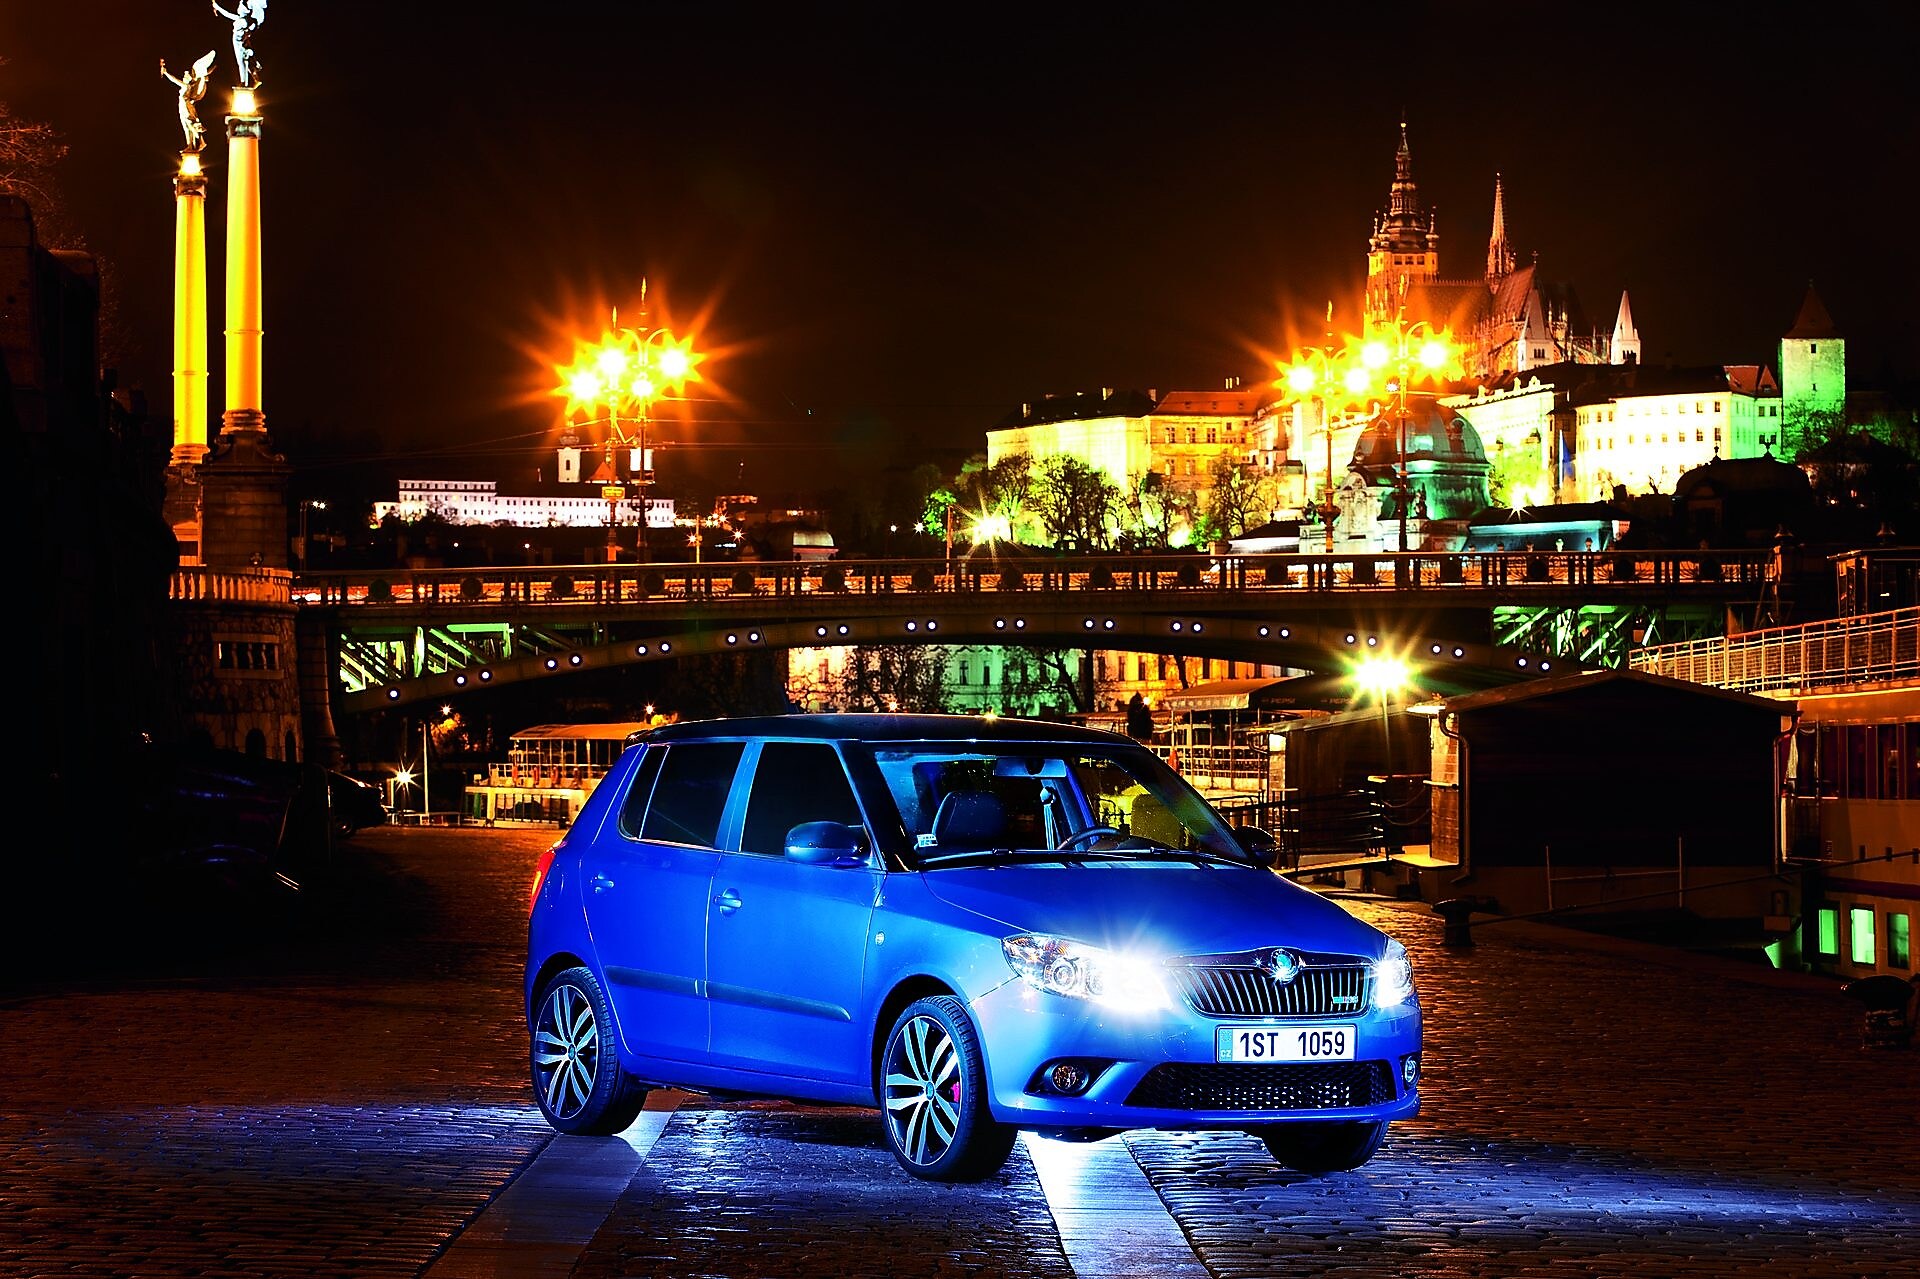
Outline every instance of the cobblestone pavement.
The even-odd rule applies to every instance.
[[[1098,1209],[1123,1170],[1049,1155],[1044,1179],[1023,1145],[999,1178],[979,1186],[927,1187],[896,1169],[871,1111],[685,1100],[618,1164],[603,1206],[581,1214],[578,1239],[512,1249],[517,1224],[486,1206],[551,1140],[525,1097],[519,993],[525,885],[545,835],[385,829],[350,844],[369,870],[350,928],[294,928],[285,937],[163,964],[142,956],[71,971],[56,963],[0,997],[0,1275],[418,1275],[458,1236],[438,1273],[689,1276],[1067,1276],[1170,1274],[1164,1241],[1182,1239],[1212,1275],[1887,1275],[1920,1273],[1920,1054],[1862,1051],[1859,1012],[1830,982],[1530,925],[1482,925],[1472,950],[1442,949],[1438,921],[1420,908],[1355,898],[1347,906],[1396,934],[1413,952],[1428,1022],[1424,1109],[1361,1171],[1314,1180],[1280,1171],[1252,1139],[1231,1134],[1134,1133],[1124,1144],[1150,1184],[1105,1220]],[[536,1192],[544,1158],[514,1185],[528,1203],[571,1192],[565,1177]],[[1153,1191],[1178,1230],[1151,1226]]]
[[[1371,901],[1348,901],[1350,909],[1398,936],[1413,954],[1426,1018],[1423,1114],[1394,1128],[1385,1151],[1357,1172],[1312,1181],[1277,1169],[1253,1139],[1232,1135],[1134,1134],[1129,1146],[1214,1275],[1913,1275],[1920,1264],[1920,1054],[1861,1050],[1861,1012],[1829,983],[1694,955],[1518,924],[1476,927],[1473,949],[1445,949],[1432,916]]]
[[[209,938],[174,939],[162,955],[80,931],[75,961],[50,965],[0,996],[7,1053],[0,1060],[0,1276],[81,1275],[413,1275],[551,1136],[526,1103],[518,987],[524,952],[523,911],[533,860],[552,835],[385,830],[365,832],[342,846],[342,857],[363,871],[345,883],[378,898],[288,924],[283,935],[227,946]]]

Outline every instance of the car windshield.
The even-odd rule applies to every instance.
[[[1198,794],[1151,752],[1137,745],[1000,742],[887,742],[869,748],[923,867],[990,854],[1063,850],[1094,860],[1166,859],[1191,863],[1227,859],[1245,864],[1249,859],[1226,826]]]

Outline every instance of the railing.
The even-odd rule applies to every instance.
[[[174,601],[259,603],[285,605],[292,601],[291,586],[293,575],[290,571],[277,569],[217,570],[201,566],[179,567],[172,573],[169,584],[169,599]]]
[[[453,568],[375,573],[309,573],[293,583],[294,602],[305,606],[495,607],[674,604],[758,597],[961,596],[1021,593],[1304,595],[1494,592],[1520,600],[1531,594],[1669,593],[1687,589],[1710,595],[1760,586],[1765,580],[1766,553],[1693,551],[1517,552],[1211,556],[1193,555],[1098,556],[991,563],[897,560]]]
[[[1657,646],[1631,654],[1634,670],[1741,691],[1798,690],[1848,684],[1920,678],[1920,606],[1872,614],[1759,630],[1738,635]]]

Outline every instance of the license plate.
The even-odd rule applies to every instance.
[[[1216,1030],[1216,1061],[1222,1063],[1245,1063],[1355,1060],[1357,1045],[1357,1027],[1349,1024],[1304,1026],[1221,1027]]]

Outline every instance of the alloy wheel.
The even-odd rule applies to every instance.
[[[543,1004],[534,1037],[533,1063],[536,1083],[547,1110],[558,1119],[571,1119],[585,1108],[591,1095],[599,1064],[598,1026],[591,1001],[584,991],[568,983],[554,987]]]
[[[886,1121],[896,1149],[917,1166],[935,1164],[951,1148],[959,1126],[962,1085],[959,1054],[949,1032],[935,1018],[921,1014],[900,1027],[889,1044],[885,1066],[885,1099]]]

